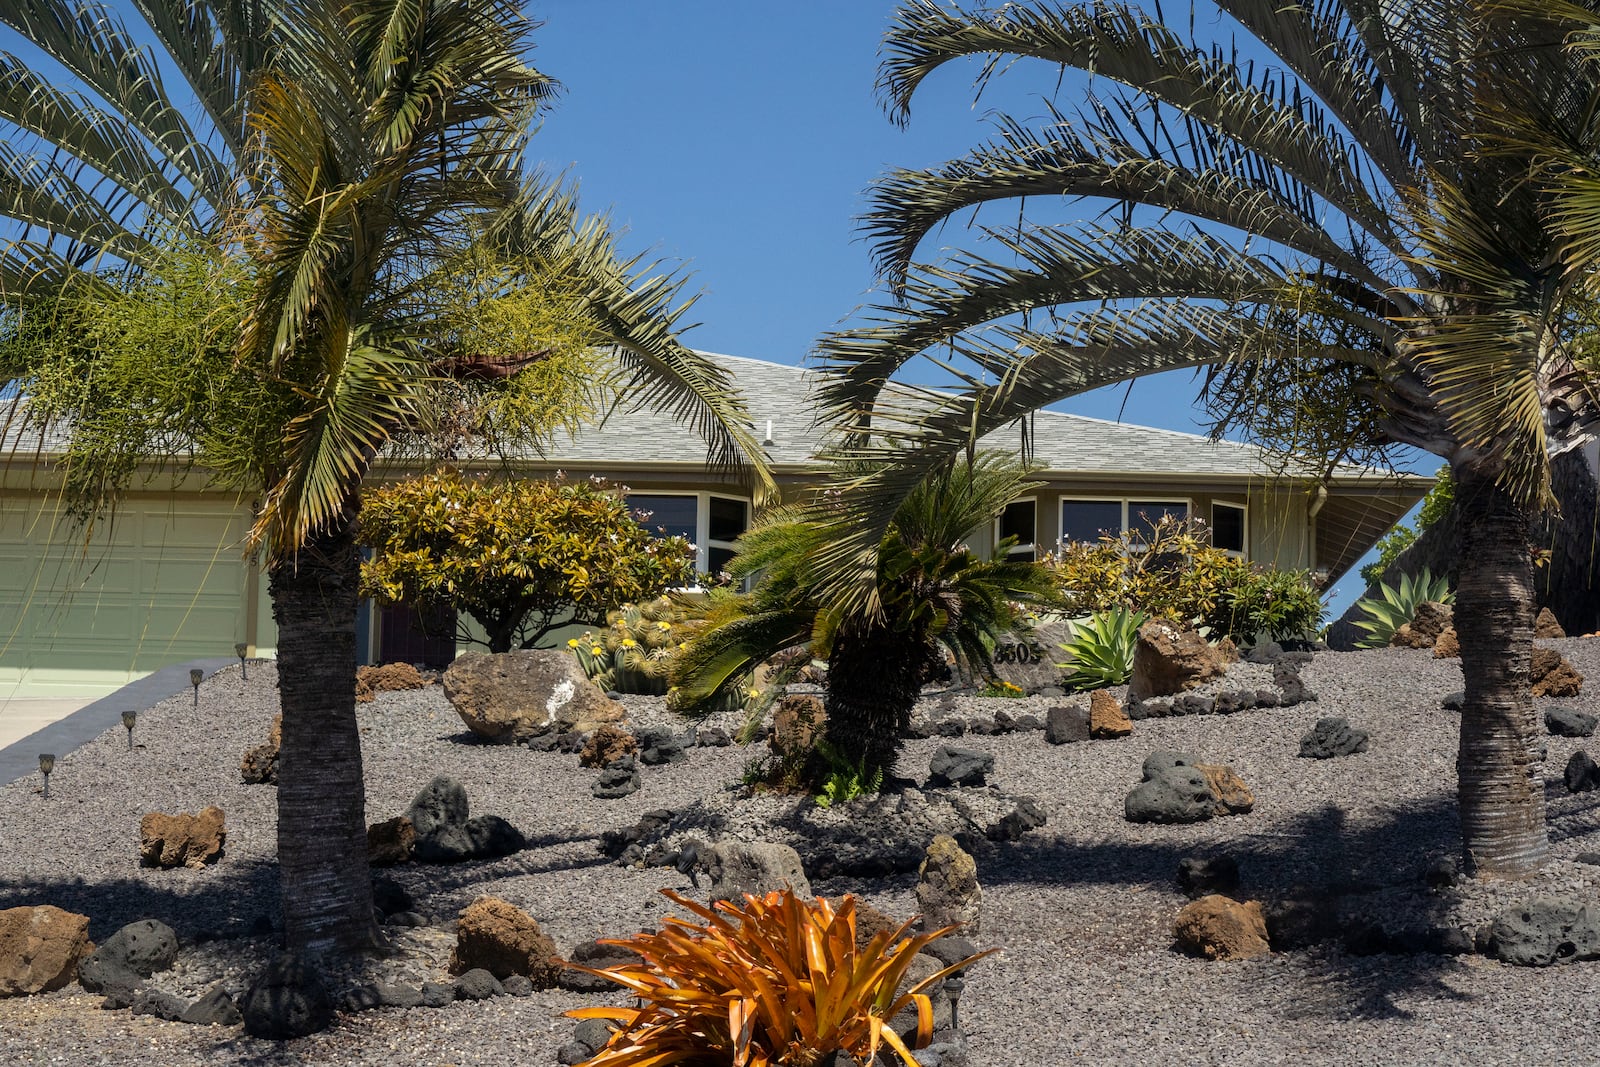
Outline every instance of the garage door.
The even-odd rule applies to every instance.
[[[230,497],[160,494],[132,495],[88,543],[60,513],[59,502],[36,495],[0,494],[0,681],[32,690],[115,683],[169,664],[202,657],[231,656],[233,643],[247,639],[248,584],[255,579],[240,553],[249,524],[246,506]]]

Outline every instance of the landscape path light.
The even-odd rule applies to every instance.
[[[944,990],[949,1000],[951,1008],[951,1029],[956,1031],[959,1027],[958,1016],[958,1004],[965,987],[964,969],[955,972],[944,980]]]
[[[204,676],[204,671],[200,668],[192,668],[189,672],[190,681],[194,691],[194,698],[193,703],[196,708],[198,704],[198,690]]]
[[[121,721],[127,731],[128,737],[128,751],[133,751],[133,734],[136,722],[136,711],[132,710],[124,710],[121,714]]]
[[[54,754],[44,753],[39,755],[38,760],[39,768],[44,779],[43,798],[49,799],[49,778],[55,767],[56,758]]]
[[[239,642],[234,645],[234,650],[241,664],[241,680],[248,681],[247,671],[246,656],[248,645],[243,642]]]

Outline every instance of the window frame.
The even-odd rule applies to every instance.
[[[695,569],[698,574],[710,574],[709,567],[710,550],[715,548],[734,552],[733,541],[710,539],[710,500],[716,498],[737,502],[744,507],[745,527],[741,534],[748,531],[754,515],[753,501],[747,497],[705,490],[652,489],[636,489],[624,495],[624,503],[632,514],[633,509],[628,499],[635,497],[663,497],[692,498],[695,502],[695,523],[692,544],[695,555]],[[656,531],[646,523],[640,523],[653,538]],[[700,587],[692,585],[691,590]]]

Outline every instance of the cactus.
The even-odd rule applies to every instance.
[[[607,626],[598,632],[590,631],[568,642],[589,678],[604,690],[635,694],[663,695],[668,690],[668,670],[672,655],[696,627],[686,611],[667,597],[661,597],[641,605],[626,605],[607,614]]]

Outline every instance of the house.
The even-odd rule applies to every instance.
[[[101,694],[168,663],[229,654],[241,642],[252,656],[271,655],[275,639],[264,573],[241,552],[254,500],[208,488],[200,475],[162,474],[137,482],[114,517],[86,538],[65,519],[58,466],[62,439],[25,438],[13,428],[0,444],[8,459],[0,469],[0,697]],[[976,532],[973,547],[986,551],[999,537],[1016,536],[1018,553],[1042,554],[1064,539],[1093,539],[1102,529],[1120,533],[1165,513],[1204,519],[1217,547],[1263,564],[1340,576],[1429,489],[1432,479],[1342,466],[1320,488],[1305,478],[1281,475],[1258,449],[1193,435],[1042,411],[1032,427],[1039,491],[1009,507],[992,530]],[[724,565],[753,515],[750,489],[731,477],[706,471],[700,441],[667,416],[624,409],[519,464],[529,475],[599,476],[627,487],[630,503],[650,513],[649,525],[689,536],[698,549],[700,569],[714,573]],[[817,483],[822,431],[813,426],[808,406],[809,370],[750,359],[718,356],[740,384],[780,485],[786,494]],[[403,611],[363,611],[363,644],[372,660],[421,659],[441,650],[423,650]],[[985,445],[1016,447],[1015,431],[998,431]]]

